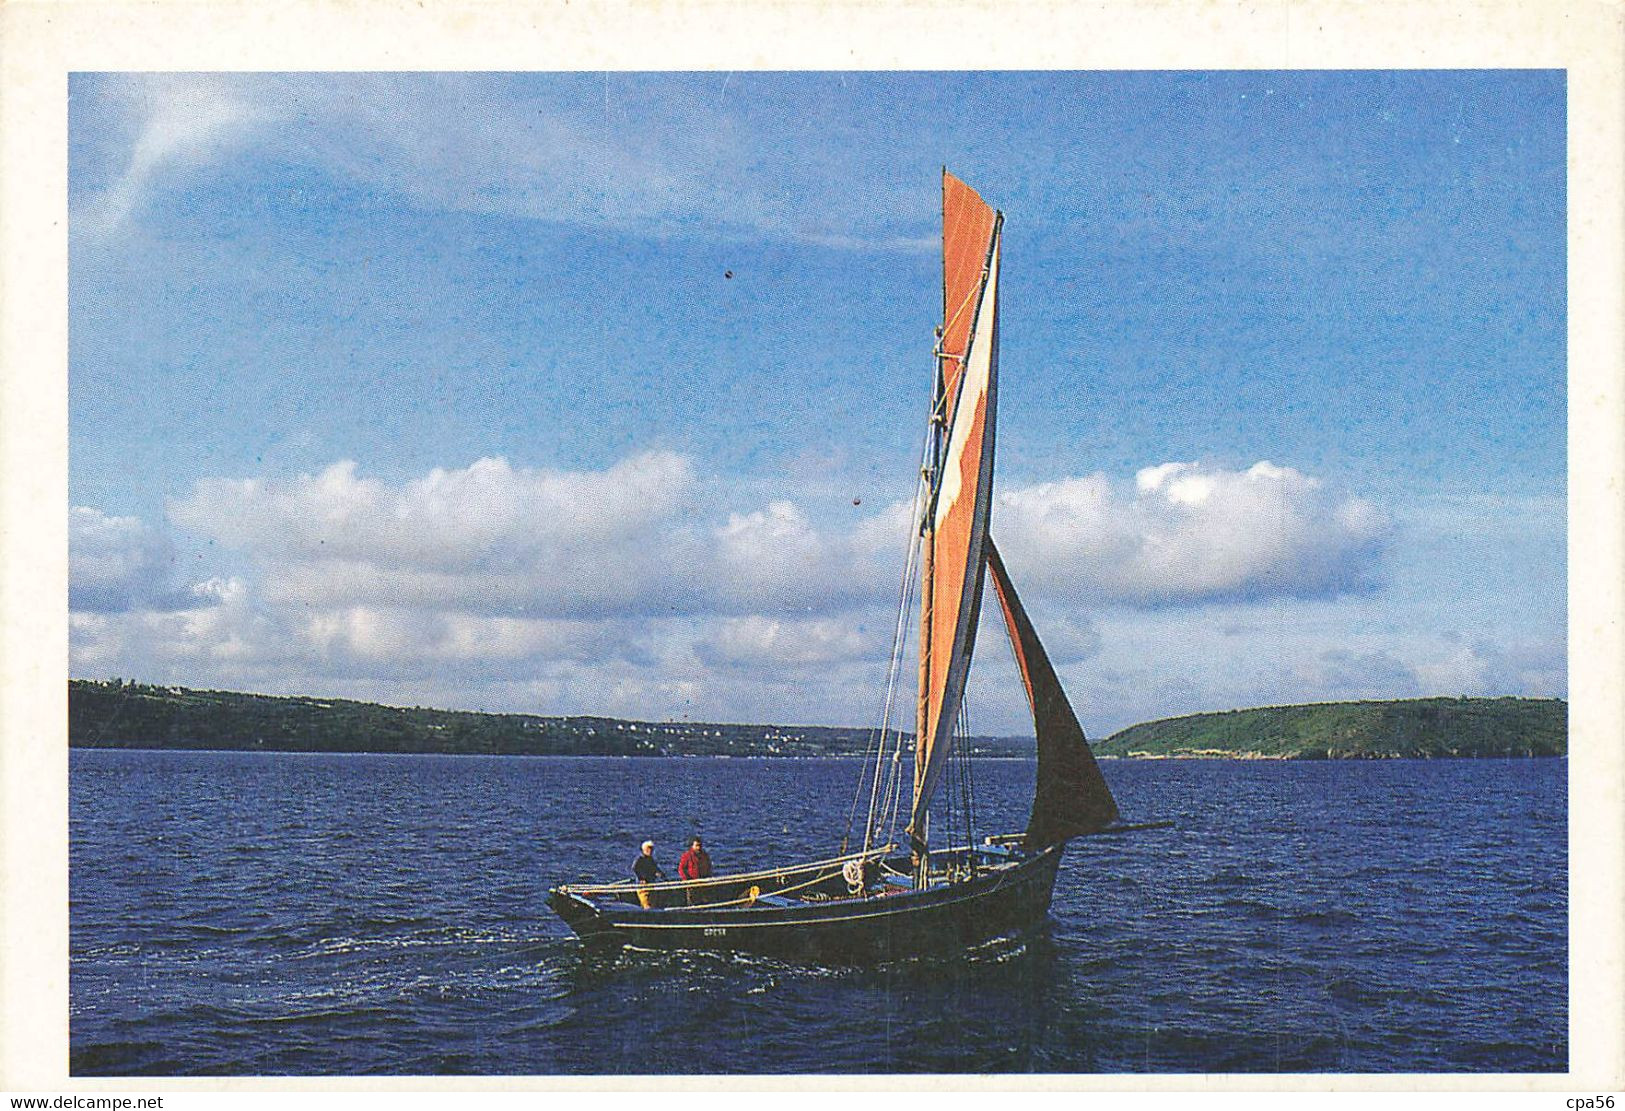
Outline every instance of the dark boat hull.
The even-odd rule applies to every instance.
[[[601,905],[557,890],[550,899],[553,908],[585,941],[650,949],[688,949],[750,952],[816,962],[882,961],[949,949],[963,949],[995,938],[1025,932],[1046,919],[1064,845],[1054,845],[1009,868],[983,874],[970,880],[921,891],[906,890],[882,896],[778,906],[646,909],[630,904]]]

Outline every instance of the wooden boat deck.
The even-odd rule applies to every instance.
[[[652,904],[647,910],[712,910],[819,906],[945,888],[970,878],[1016,867],[1030,855],[1004,844],[986,844],[939,851],[932,855],[932,881],[924,888],[916,888],[907,858],[886,858],[894,846],[802,864],[721,875],[695,881],[664,881],[648,884],[626,881],[603,884],[564,884],[556,892],[604,909],[643,905],[639,895],[646,895]],[[856,889],[844,870],[853,861],[863,869],[863,883]]]

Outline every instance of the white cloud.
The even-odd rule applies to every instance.
[[[266,600],[336,609],[356,605],[392,606],[498,615],[568,617],[839,610],[885,596],[893,571],[884,563],[875,525],[847,535],[818,530],[798,506],[780,498],[757,510],[733,513],[709,529],[695,519],[703,495],[689,460],[668,452],[632,456],[603,471],[572,472],[515,468],[502,459],[487,459],[395,486],[362,476],[352,461],[282,481],[208,479],[169,507],[175,524],[251,557],[260,569]],[[892,513],[882,520],[900,529],[888,547],[901,556],[907,523]]]
[[[122,113],[135,119],[122,169],[76,213],[76,228],[103,235],[118,229],[139,207],[166,171],[198,167],[212,162],[261,115],[236,91],[236,87],[226,76],[198,74],[150,74],[116,80],[110,90]]]
[[[71,652],[76,674],[103,676],[116,674],[167,681],[205,684],[220,675],[241,676],[262,668],[295,662],[297,655],[285,621],[256,607],[247,586],[239,580],[215,581],[194,593],[192,605],[161,609],[150,607],[101,612],[77,608],[70,614]]]
[[[396,487],[358,475],[355,462],[341,461],[316,474],[285,481],[205,479],[186,497],[170,504],[170,517],[178,524],[225,543],[279,559],[363,562],[381,567],[431,571],[500,570],[635,538],[683,508],[696,483],[688,459],[669,453],[637,455],[598,473],[516,469],[501,458],[487,458],[458,470],[434,469],[427,476]]]
[[[503,671],[509,662],[530,664],[538,660],[603,660],[625,655],[625,635],[616,622],[586,622],[495,617],[405,609],[390,609],[356,605],[341,609],[310,612],[293,630],[303,647],[316,657],[394,675],[413,673],[425,667],[441,669],[466,666]]]
[[[73,673],[206,686],[383,699],[398,703],[650,717],[867,723],[876,715],[909,516],[907,505],[885,505],[853,525],[848,499],[764,497],[756,508],[729,506],[760,483],[702,483],[687,457],[649,452],[596,471],[527,470],[497,459],[387,482],[348,462],[288,479],[206,480],[172,506],[172,524],[214,544],[217,576],[183,591],[169,588],[170,543],[140,521],[75,510]],[[1383,511],[1289,468],[1263,464],[1235,472],[1183,463],[1145,469],[1132,480],[1093,475],[1011,489],[996,504],[994,531],[1079,714],[1101,728],[1181,712],[1277,702],[1429,694],[1563,694],[1563,645],[1409,626],[1382,593],[1369,593],[1389,531]],[[1019,730],[1025,711],[994,606],[985,606],[973,711],[977,729]]]
[[[455,679],[474,687],[547,676],[563,669],[601,670],[615,665],[646,666],[651,662],[640,644],[642,629],[612,620],[588,622],[510,618],[359,605],[327,609],[267,604],[241,582],[233,579],[209,604],[165,611],[142,609],[119,613],[74,612],[71,616],[72,657],[76,675],[122,675],[197,686],[245,687],[256,690],[301,692],[301,681],[311,689],[330,691],[335,682],[371,682],[383,686]]]
[[[107,516],[94,508],[72,507],[69,519],[70,564],[69,571],[70,608],[87,612],[114,612],[138,607],[173,608],[210,601],[218,588],[212,584],[200,584],[188,591],[173,588],[175,548],[169,539],[133,516]]]
[[[752,615],[722,620],[697,646],[703,661],[730,666],[781,668],[825,667],[856,661],[872,662],[877,657],[878,638],[864,633],[848,618],[789,619]]]
[[[103,231],[119,227],[165,182],[164,171],[189,169],[202,177],[242,140],[253,139],[252,157],[312,168],[342,185],[393,194],[421,208],[494,214],[571,225],[600,226],[659,236],[681,233],[702,216],[709,236],[789,239],[842,250],[926,252],[937,248],[935,238],[904,233],[877,186],[829,193],[826,175],[776,161],[762,151],[807,152],[795,135],[806,121],[741,112],[710,92],[708,76],[568,75],[524,90],[499,75],[126,74],[101,78],[80,88],[82,119],[112,129],[111,117],[126,118],[118,167],[75,215],[76,224]]]
[[[887,581],[898,573],[884,562],[887,555],[903,556],[907,531],[906,518],[884,513],[878,521],[848,533],[817,529],[800,508],[786,500],[775,500],[763,510],[733,514],[713,535],[713,548],[699,559],[713,588],[712,607],[735,612],[762,608],[827,612],[885,598]]]
[[[720,509],[732,492],[706,490],[685,457],[649,452],[598,471],[527,470],[494,458],[400,482],[383,482],[350,461],[286,479],[204,480],[170,506],[170,521],[237,569],[198,585],[168,613],[141,608],[119,615],[76,612],[72,621],[75,674],[138,676],[171,683],[376,698],[423,705],[438,695],[448,705],[577,712],[850,721],[874,703],[892,625],[889,612],[909,524],[906,507],[886,507],[851,531],[820,528],[800,505],[779,497],[756,509]],[[123,531],[151,533],[131,519]]]
[[[1304,689],[1315,692],[1305,697],[1317,700],[1349,700],[1409,697],[1421,694],[1424,687],[1418,682],[1417,669],[1408,665],[1389,651],[1380,649],[1356,650],[1340,647],[1321,650],[1309,666],[1300,666],[1296,677]]]
[[[698,487],[689,460],[669,453],[647,453],[594,473],[514,468],[503,459],[482,459],[463,469],[437,469],[420,479],[395,486],[361,476],[354,462],[340,462],[319,473],[281,481],[207,479],[170,506],[170,517],[179,526],[250,556],[260,566],[267,600],[332,608],[363,604],[526,616],[577,616],[692,608],[696,588],[684,567],[695,559],[696,544],[685,521]]]
[[[1318,479],[1263,461],[1242,472],[1184,463],[1169,463],[1139,471],[1132,491],[1123,490],[1101,474],[1008,490],[997,496],[993,529],[1020,582],[1035,590],[1069,594],[1095,602],[1145,606],[1275,597],[1311,598],[1369,591],[1378,584],[1381,557],[1392,533],[1387,517],[1368,501],[1332,491]]]
[[[1567,692],[1566,644],[1559,640],[1498,643],[1482,638],[1468,642],[1456,637],[1451,637],[1415,665],[1412,670],[1420,690],[1428,694],[1447,695],[1493,695],[1513,691],[1546,697],[1565,697]]]

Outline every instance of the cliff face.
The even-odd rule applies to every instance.
[[[1505,698],[1436,698],[1412,700],[1314,704],[1198,714],[1135,725],[1112,736],[1094,748],[1098,756],[1173,757],[1287,758],[1294,759],[1558,756],[1567,754],[1567,704],[1560,700]]]

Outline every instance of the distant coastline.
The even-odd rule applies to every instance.
[[[359,701],[191,689],[120,681],[69,680],[69,743],[74,748],[319,752],[425,753],[548,756],[716,756],[761,757],[852,756],[870,751],[875,731],[869,728],[634,721],[592,716],[551,716],[393,707]],[[1112,758],[1336,759],[1559,756],[1567,754],[1567,704],[1561,700],[1509,698],[1445,698],[1312,704],[1195,714],[1134,725],[1094,745],[1097,756]],[[971,749],[987,756],[1020,757],[1033,754],[1031,737],[975,737]]]
[[[1115,734],[1094,748],[1098,756],[1137,758],[1343,759],[1543,757],[1567,755],[1567,704],[1560,699],[1494,698],[1442,698],[1305,704],[1197,714],[1139,724]]]
[[[69,742],[71,747],[189,750],[397,753],[540,756],[679,756],[790,757],[860,755],[872,750],[876,730],[870,728],[640,721],[593,716],[552,716],[396,707],[344,699],[270,695],[161,686],[133,682],[69,680]],[[995,756],[1031,756],[1034,742],[1026,738],[973,737],[972,751]]]

